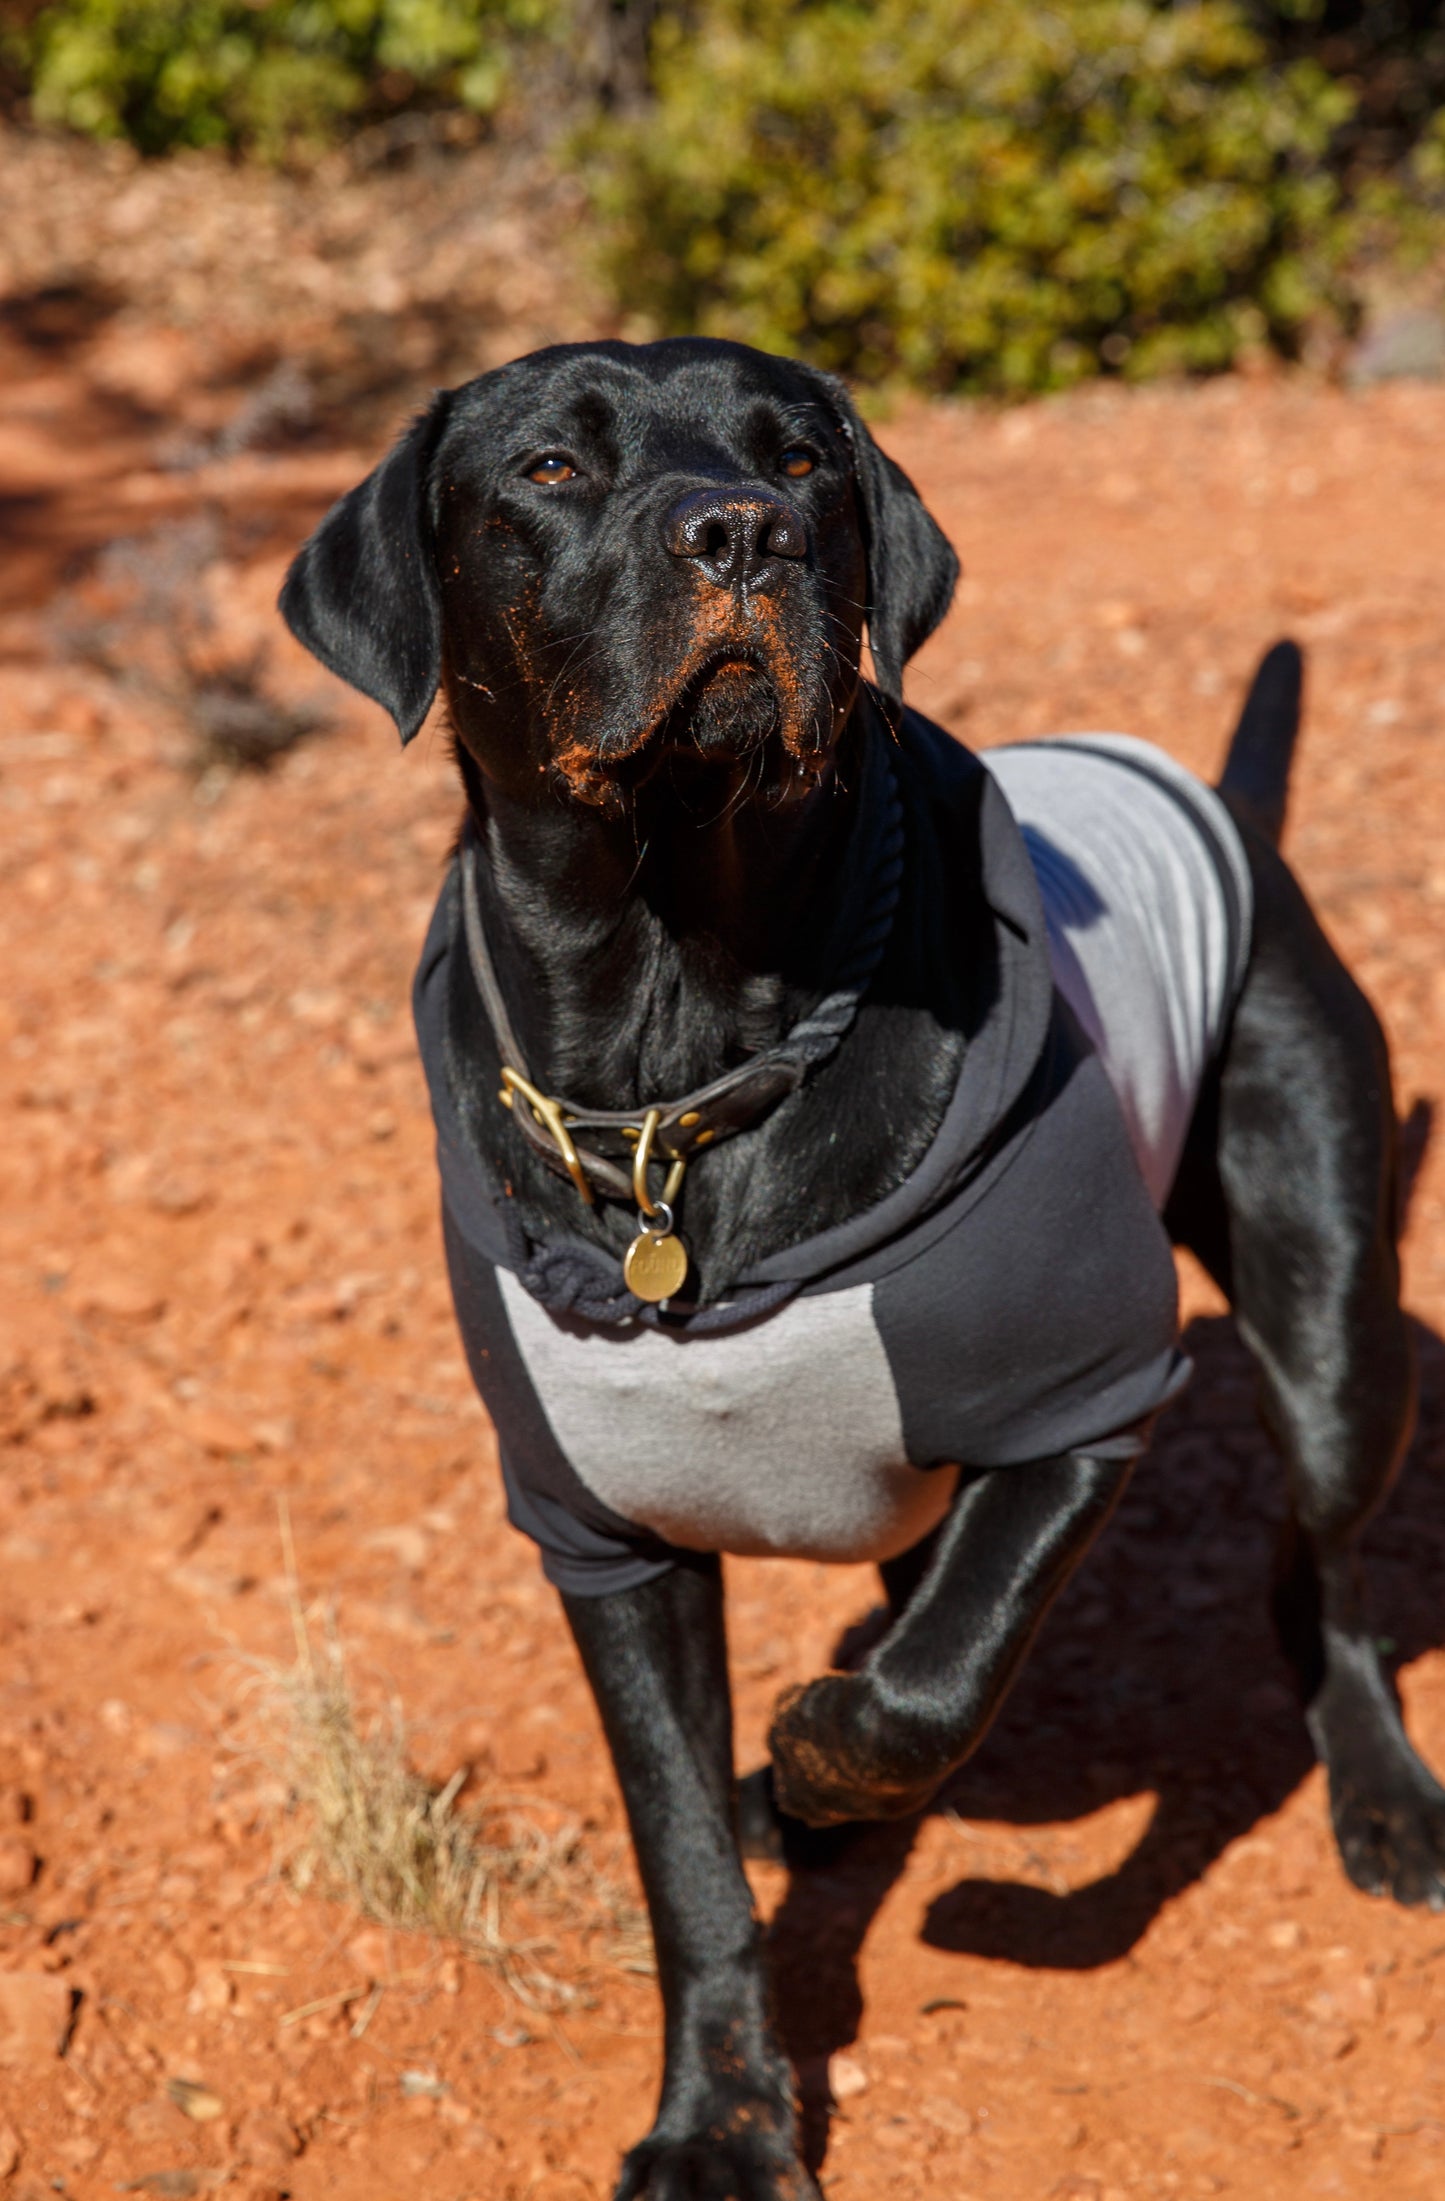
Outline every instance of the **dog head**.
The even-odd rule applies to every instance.
[[[804,366],[733,344],[688,338],[635,347],[615,342],[551,347],[436,397],[374,473],[335,506],[293,562],[280,602],[291,631],[330,669],[392,712],[404,741],[417,732],[442,684],[459,737],[487,776],[521,796],[543,785],[611,813],[660,770],[722,770],[774,801],[816,783],[856,699],[865,622],[880,694],[897,708],[904,663],[944,615],[957,577],[957,561],[905,474],[877,448],[840,381]]]

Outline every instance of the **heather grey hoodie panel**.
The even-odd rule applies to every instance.
[[[1220,798],[1161,751],[1130,737],[1094,733],[989,750],[980,759],[1007,797],[1040,883],[1054,979],[1096,1049],[1118,1100],[1139,1166],[1157,1208],[1167,1201],[1205,1070],[1219,1046],[1243,978],[1250,945],[1251,878],[1238,834]]]

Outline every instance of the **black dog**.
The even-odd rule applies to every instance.
[[[772,1734],[771,1794],[745,1783],[745,1835],[915,1812],[977,1745],[1054,1596],[1112,1511],[1153,1415],[1179,1382],[1168,1234],[1193,1248],[1232,1301],[1288,1471],[1292,1511],[1276,1602],[1352,1880],[1406,1903],[1445,1904],[1445,1795],[1411,1750],[1359,1601],[1354,1545],[1393,1477],[1411,1426],[1414,1379],[1397,1286],[1394,1116],[1383,1035],[1276,852],[1298,702],[1298,657],[1285,645],[1265,662],[1221,781],[1253,920],[1159,1224],[1095,1054],[1050,976],[1035,877],[990,773],[901,705],[902,666],[946,611],[957,566],[908,479],[881,454],[833,379],[729,344],[564,346],[443,394],[298,555],[281,606],[319,659],[416,732],[441,684],[456,734],[468,818],[419,977],[418,1012],[438,1116],[449,1254],[464,1337],[501,1435],[514,1519],[542,1542],[599,1704],[628,1809],[653,1923],[666,2016],[666,2073],[655,2128],[626,2158],[618,2195],[794,2197],[817,2192],[798,2155],[790,2075],[771,2029],[757,1927],[740,1861],[717,1548],[870,1551],[880,1558],[893,1624],[862,1666],[785,1695]],[[879,1337],[901,1410],[906,1460],[865,1453]],[[729,1479],[766,1410],[779,1434],[770,1475]],[[586,1374],[585,1415],[546,1376],[553,1362]],[[943,1263],[947,1289],[910,1299],[907,1278]],[[820,1477],[813,1439],[841,1447],[838,1487]],[[622,1502],[627,1474],[646,1472],[652,1508]],[[616,1431],[642,1433],[643,1464],[608,1448]],[[865,626],[875,683],[859,678]]]

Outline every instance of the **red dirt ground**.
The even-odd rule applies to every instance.
[[[619,1808],[588,1697],[532,1552],[504,1526],[491,1437],[460,1362],[440,1260],[429,1122],[407,1020],[407,984],[459,805],[439,732],[401,756],[380,714],[328,685],[275,635],[268,607],[287,552],[368,454],[324,446],[174,469],[152,418],[118,413],[86,372],[88,339],[49,359],[17,343],[2,361],[0,456],[17,500],[0,572],[0,794],[7,973],[1,1027],[5,1475],[0,1494],[0,2176],[23,2201],[139,2190],[377,2201],[406,2189],[453,2201],[575,2201],[608,2194],[619,2151],[647,2125],[659,2062],[654,1987],[565,1931],[556,1962],[586,1977],[590,1999],[542,2019],[449,1949],[384,1932],[275,1878],[266,1786],[229,1752],[245,1710],[237,1653],[290,1656],[277,1499],[288,1500],[306,1594],[330,1605],[361,1682],[401,1700],[428,1767],[464,1764],[583,1822],[588,1857],[626,1877]],[[1247,1366],[1207,1286],[1185,1278],[1198,1372],[1101,1550],[1064,1599],[993,1736],[916,1835],[881,1832],[831,1872],[755,1874],[826,2193],[1090,2201],[1221,2194],[1429,2200],[1445,2187],[1445,1921],[1372,1903],[1344,1883],[1264,1605],[1280,1478],[1253,1420]],[[948,407],[907,412],[884,432],[959,545],[968,571],[956,611],[914,670],[912,698],[977,744],[1067,727],[1124,727],[1212,768],[1255,653],[1285,629],[1309,646],[1312,689],[1287,848],[1391,1028],[1402,1114],[1438,1095],[1442,1031],[1445,391],[1400,387],[1351,396],[1287,380],[1141,395],[1091,394],[998,417]],[[109,535],[219,512],[225,546],[201,571],[220,655],[272,651],[270,679],[334,713],[333,727],[260,775],[197,767],[182,718],[126,676],[62,651]],[[1415,1736],[1445,1766],[1445,1164],[1425,1149],[1405,1260],[1425,1375],[1423,1420],[1404,1486],[1373,1535],[1371,1569]],[[867,1571],[746,1562],[729,1568],[741,1763],[754,1764],[774,1693],[818,1668],[876,1595]],[[177,2077],[203,2084],[219,2113],[198,2123],[166,2091]]]

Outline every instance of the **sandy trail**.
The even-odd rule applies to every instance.
[[[288,1500],[306,1594],[330,1605],[363,1687],[403,1703],[428,1767],[462,1764],[583,1824],[588,1857],[626,1878],[619,1809],[589,1703],[533,1552],[504,1527],[491,1437],[460,1363],[440,1260],[429,1124],[407,1020],[407,985],[458,807],[441,734],[400,755],[380,714],[327,686],[275,639],[267,608],[287,551],[364,457],[326,449],[166,469],[145,423],[95,397],[79,350],[65,369],[6,354],[0,461],[14,522],[0,566],[0,794],[7,974],[0,1023],[5,1480],[0,1488],[0,2168],[15,2195],[95,2201],[140,2180],[154,2193],[564,2201],[607,2195],[619,2150],[646,2126],[659,2061],[653,1985],[609,1962],[602,1937],[563,1933],[556,1961],[588,1982],[586,2003],[540,2020],[446,1947],[388,1934],[274,1880],[265,1772],[233,1753],[245,1711],[239,1653],[290,1655],[277,1500]],[[786,2023],[829,2196],[1041,2197],[1438,2195],[1445,2175],[1445,1922],[1372,1903],[1344,1884],[1264,1604],[1280,1477],[1253,1421],[1248,1368],[1206,1286],[1186,1278],[1198,1372],[1102,1548],[1063,1601],[992,1738],[915,1837],[888,1831],[795,1885],[759,1869]],[[1310,702],[1286,847],[1390,1026],[1402,1114],[1438,1099],[1444,1010],[1445,796],[1438,732],[1445,710],[1445,392],[1404,387],[1351,397],[1289,381],[1074,399],[996,417],[946,408],[909,411],[884,432],[959,545],[968,572],[955,613],[914,670],[912,698],[974,744],[1072,727],[1124,727],[1211,769],[1256,652],[1284,630],[1309,648]],[[323,695],[335,727],[261,776],[195,773],[179,721],[131,683],[56,652],[49,606],[110,535],[222,511],[225,551],[206,571],[218,651],[270,648],[294,696]],[[1371,1539],[1371,1569],[1416,1738],[1445,1766],[1445,1149],[1424,1152],[1405,1257],[1425,1372],[1423,1418],[1405,1484]],[[816,1668],[876,1595],[866,1571],[748,1563],[730,1568],[741,1762],[753,1763],[775,1691]],[[166,2091],[174,2077],[204,2082],[221,2113],[198,2123]]]

